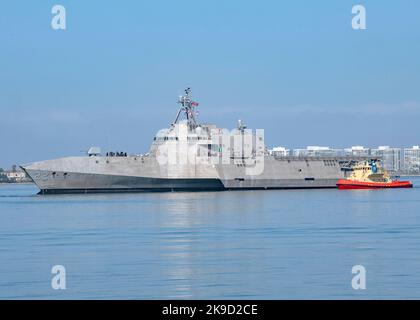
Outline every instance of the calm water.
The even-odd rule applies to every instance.
[[[218,299],[361,298],[420,298],[420,187],[408,190],[354,191],[325,190],[263,191],[105,195],[38,196],[35,185],[0,185],[0,298],[34,298],[39,299],[88,298],[166,299],[171,298]],[[367,269],[367,289],[355,291],[351,286],[351,268],[359,263]],[[67,290],[55,290],[51,289],[52,265],[62,265],[66,268]],[[420,179],[412,179],[418,187]]]

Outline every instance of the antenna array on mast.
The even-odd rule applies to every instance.
[[[195,109],[199,104],[191,99],[190,95],[191,91],[191,90],[190,86],[184,90],[185,94],[180,96],[177,103],[181,105],[181,106],[173,123],[171,124],[173,125],[177,123],[181,112],[184,112],[186,116],[187,122],[190,128],[196,128],[198,125],[196,118],[196,113]]]

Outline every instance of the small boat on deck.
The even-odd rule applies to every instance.
[[[352,172],[350,176],[346,179],[342,179],[338,180],[337,185],[338,189],[371,189],[394,188],[412,188],[413,186],[412,182],[408,181],[393,180],[388,173],[382,166],[378,161],[371,160],[371,161],[360,162],[353,166],[351,170]]]

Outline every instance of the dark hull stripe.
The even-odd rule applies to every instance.
[[[43,189],[38,192],[38,194],[46,195],[47,194],[83,194],[106,193],[142,193],[165,192],[194,192],[217,191],[223,191],[227,189],[216,187],[201,187],[203,188],[195,187],[175,187],[173,188],[115,188],[101,189],[97,188],[91,189]]]
[[[256,187],[234,188],[215,188],[207,187],[199,188],[195,187],[187,188],[182,187],[166,188],[120,188],[98,189],[46,189],[40,190],[38,194],[44,195],[53,194],[82,194],[109,193],[107,194],[116,193],[142,193],[165,192],[204,192],[221,191],[225,191],[268,190],[293,190],[316,189],[335,189],[338,187],[330,186],[319,186],[311,187]]]

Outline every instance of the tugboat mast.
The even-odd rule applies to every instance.
[[[188,88],[184,90],[185,94],[180,96],[177,103],[181,105],[180,109],[178,111],[175,119],[173,123],[172,122],[172,126],[176,124],[177,123],[180,116],[181,112],[184,112],[186,116],[187,121],[189,128],[193,129],[197,127],[199,125],[197,122],[195,115],[195,107],[198,106],[198,103],[192,100],[190,96],[191,90],[190,86]]]

